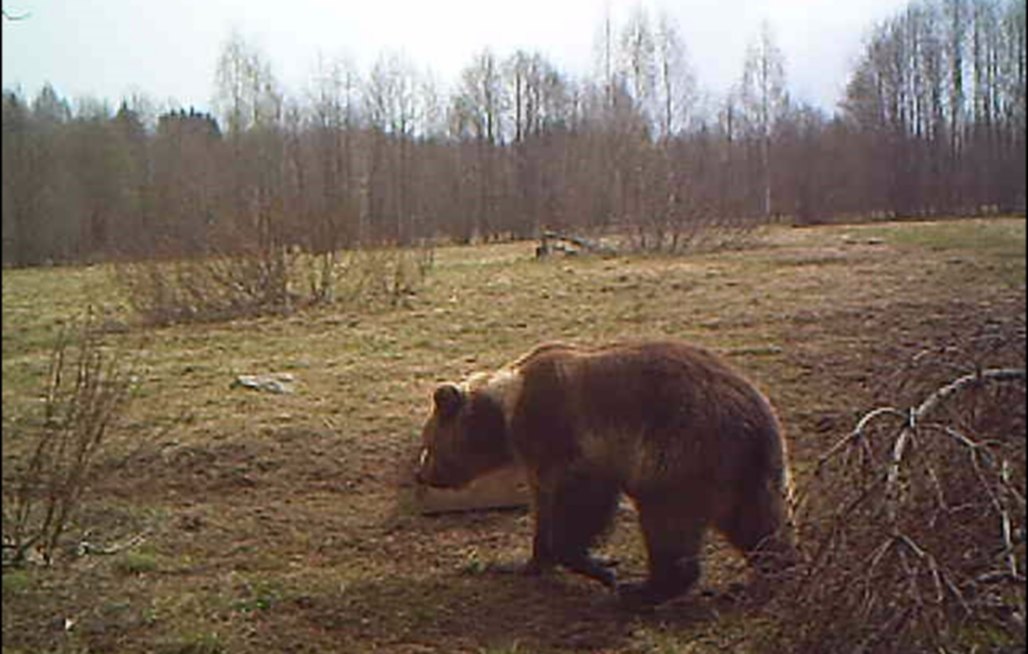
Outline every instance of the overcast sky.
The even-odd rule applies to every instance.
[[[365,72],[382,50],[402,50],[421,68],[431,69],[442,83],[450,83],[474,54],[487,45],[502,57],[519,47],[542,52],[563,71],[579,75],[593,70],[594,44],[607,10],[618,26],[636,3],[644,5],[652,19],[663,9],[677,21],[701,89],[719,95],[739,79],[747,44],[756,39],[762,20],[767,19],[786,59],[786,72],[791,95],[831,110],[839,98],[871,24],[893,15],[907,5],[907,0],[649,0],[422,0],[249,0],[1,0],[7,14],[31,14],[22,21],[3,20],[2,57],[3,88],[18,88],[31,98],[47,80],[66,98],[90,96],[115,102],[134,93],[144,93],[158,104],[209,109],[214,88],[214,70],[220,48],[234,29],[266,55],[277,78],[291,94],[303,92],[319,54],[328,58],[345,53]]]

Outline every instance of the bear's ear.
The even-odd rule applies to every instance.
[[[463,391],[457,386],[453,384],[443,384],[438,387],[434,393],[433,399],[438,412],[441,417],[449,417],[457,413],[464,402],[465,397]]]

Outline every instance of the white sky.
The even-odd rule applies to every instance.
[[[617,27],[635,4],[643,4],[653,20],[661,9],[676,19],[701,89],[720,95],[740,78],[747,44],[756,39],[762,19],[767,19],[785,56],[790,94],[830,110],[836,105],[871,24],[901,11],[908,0],[643,0],[422,0],[43,0],[1,0],[8,14],[32,13],[25,21],[2,20],[2,87],[15,88],[32,98],[48,80],[64,98],[91,96],[115,103],[134,93],[143,93],[163,107],[172,104],[208,110],[214,89],[214,70],[219,50],[233,29],[262,51],[289,93],[302,93],[319,56],[349,55],[364,73],[382,50],[402,50],[421,68],[431,69],[440,82],[451,83],[473,55],[487,45],[502,57],[519,47],[540,51],[562,71],[579,75],[593,70],[594,42],[608,8]]]

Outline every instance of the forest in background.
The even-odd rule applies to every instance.
[[[790,98],[786,63],[767,26],[751,42],[736,86],[717,99],[698,88],[677,26],[638,7],[623,24],[601,25],[595,74],[576,78],[558,69],[543,53],[519,51],[503,56],[484,49],[447,85],[399,53],[382,53],[368,72],[343,59],[321,61],[309,88],[296,97],[284,93],[267,58],[237,33],[229,37],[217,59],[214,114],[176,108],[156,115],[146,98],[124,99],[116,110],[104,101],[86,98],[73,105],[49,85],[29,99],[16,90],[3,90],[2,234],[4,266],[170,257],[288,248],[317,253],[382,244],[405,245],[433,238],[463,242],[535,236],[542,230],[618,230],[644,249],[678,251],[709,227],[749,226],[774,219],[807,224],[848,217],[1002,213],[1025,211],[1025,0],[920,0],[890,19],[872,26],[836,110],[830,113]]]

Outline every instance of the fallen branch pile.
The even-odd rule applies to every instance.
[[[778,626],[767,645],[773,650],[815,652],[1022,651],[1025,641],[1025,371],[1021,369],[990,369],[963,376],[938,388],[913,408],[880,407],[864,415],[851,432],[821,456],[796,508],[807,559],[774,602]]]
[[[569,234],[564,234],[548,230],[543,232],[539,244],[536,249],[536,258],[543,258],[555,254],[560,254],[572,256],[582,253],[606,256],[612,256],[617,254],[617,250],[610,246],[601,242]]]

